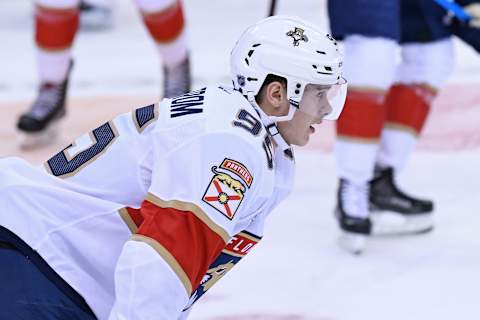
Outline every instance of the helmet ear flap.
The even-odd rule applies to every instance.
[[[289,82],[287,79],[287,92],[290,102],[294,101],[294,105],[295,103],[298,108],[298,105],[303,95],[304,90],[306,85],[302,80],[298,79],[291,78]]]

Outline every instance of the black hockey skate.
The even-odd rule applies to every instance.
[[[360,254],[364,249],[367,237],[371,234],[372,226],[369,216],[368,200],[369,194],[369,184],[360,185],[356,185],[345,179],[340,179],[337,195],[337,205],[335,212],[340,227],[342,231],[342,235],[339,239],[339,245],[346,250],[355,254]]]
[[[374,179],[370,181],[370,209],[373,228],[372,233],[378,235],[410,234],[427,232],[433,229],[433,223],[432,219],[433,205],[432,201],[415,198],[404,193],[396,186],[394,178],[394,171],[391,167],[381,168],[377,166],[375,169]]]
[[[191,86],[191,82],[190,67],[189,57],[187,56],[185,60],[178,65],[172,68],[168,68],[164,66],[163,71],[163,94],[165,98],[170,98],[174,97],[179,96],[190,91]]]
[[[66,113],[65,106],[68,82],[68,79],[72,66],[71,62],[66,80],[60,84],[44,83],[40,85],[38,95],[31,107],[27,112],[21,115],[17,123],[17,128],[22,134],[22,139],[20,147],[24,149],[31,149],[41,147],[50,143],[55,139],[57,132],[56,126],[59,119],[63,117]]]

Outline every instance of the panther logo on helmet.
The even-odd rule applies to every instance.
[[[301,41],[308,42],[308,37],[304,34],[304,30],[302,29],[303,28],[295,27],[295,29],[287,32],[286,35],[293,38],[294,42],[293,43],[294,46],[299,46],[300,42]]]

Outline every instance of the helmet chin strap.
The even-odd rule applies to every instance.
[[[288,121],[292,119],[296,109],[291,103],[288,114],[284,116],[270,116],[265,113],[257,103],[254,96],[252,92],[247,92],[247,98],[251,105],[252,105],[259,115],[262,123],[268,131],[269,135],[274,141],[276,145],[280,147],[282,151],[290,150],[291,148],[281,135],[276,125],[276,122],[281,121]]]

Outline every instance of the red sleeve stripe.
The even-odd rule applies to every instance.
[[[258,243],[260,239],[253,236],[244,232],[240,232],[240,233],[232,237],[227,245],[222,252],[226,253],[233,256],[240,257],[240,258],[244,256]]]
[[[170,254],[165,256],[165,252],[160,251],[165,259],[179,275],[182,282],[186,281],[183,275],[184,272],[190,284],[186,289],[197,288],[210,265],[225,246],[224,240],[191,211],[172,208],[162,208],[149,201],[143,201],[141,209],[144,221],[139,228],[137,233],[154,240],[160,244]],[[179,273],[179,267],[183,273]]]
[[[126,208],[123,208],[119,210],[119,214],[122,219],[125,223],[132,233],[136,233],[138,230],[138,228],[134,221],[130,215]]]
[[[223,239],[226,245],[231,238],[227,231],[213,221],[200,207],[193,203],[185,202],[180,201],[176,200],[165,201],[150,193],[146,196],[146,200],[162,208],[171,208],[183,211],[189,211],[191,212],[214,232]]]
[[[138,234],[136,234],[131,237],[131,240],[145,243],[152,247],[167,263],[172,269],[184,286],[186,290],[188,295],[190,296],[192,292],[192,285],[187,275],[181,266],[172,254],[156,240],[146,236]]]

